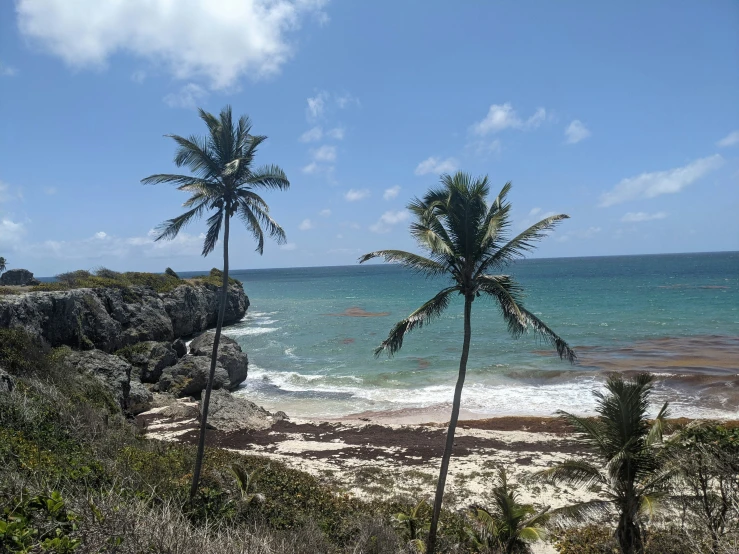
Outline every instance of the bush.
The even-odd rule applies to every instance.
[[[132,286],[144,286],[152,288],[156,293],[167,293],[183,283],[180,279],[171,269],[170,273],[160,274],[144,272],[128,272],[122,273],[113,271],[106,268],[98,268],[94,273],[84,270],[79,270],[61,274],[56,276],[57,282],[51,283],[45,283],[32,287],[31,291],[54,291],[84,288],[104,288],[108,287],[121,289],[128,292]]]
[[[39,339],[30,334],[22,328],[0,328],[0,366],[4,367],[9,373],[16,375],[29,375],[35,372],[44,372],[48,366],[48,355],[50,351]]]
[[[180,279],[179,275],[172,269],[169,267],[168,266],[165,270],[164,274],[175,278],[178,279]]]

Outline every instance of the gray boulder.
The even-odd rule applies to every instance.
[[[234,340],[221,334],[219,344],[217,361],[227,372],[229,376],[229,384],[225,387],[230,390],[234,390],[247,378],[248,368],[248,358],[247,354],[243,352],[239,344]],[[212,354],[213,345],[215,333],[207,332],[202,334],[193,340],[190,345],[190,353],[194,356],[210,357]]]
[[[127,410],[129,402],[131,365],[120,357],[97,350],[89,351],[69,351],[64,360],[67,365],[81,373],[96,376],[109,391],[122,410]]]
[[[181,358],[187,354],[187,346],[184,340],[178,338],[171,345],[177,356],[177,358]]]
[[[152,393],[139,381],[133,378],[130,382],[130,388],[127,405],[127,411],[133,415],[136,415],[151,409],[153,398]]]
[[[273,420],[270,413],[247,399],[233,395],[224,390],[216,390],[211,394],[208,417],[208,424],[218,430],[228,432],[247,429],[256,430],[266,429],[272,426]],[[202,400],[200,406],[202,418]]]
[[[157,385],[159,392],[167,392],[178,397],[194,396],[199,397],[202,391],[206,388],[210,367],[210,359],[203,356],[185,356],[174,365],[164,370]],[[230,381],[228,374],[221,365],[217,363],[213,389],[220,389],[226,387]]]
[[[160,342],[146,341],[135,346],[135,352],[123,355],[134,367],[134,373],[142,382],[149,383],[156,383],[160,378],[164,369],[177,363],[178,357],[176,352],[168,342]]]
[[[32,286],[40,284],[39,281],[34,278],[33,273],[25,269],[11,269],[0,275],[0,285],[7,286]]]
[[[2,368],[0,368],[0,394],[12,392],[15,387],[15,383],[13,378]]]

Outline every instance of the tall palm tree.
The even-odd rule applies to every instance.
[[[4,257],[0,257],[0,273],[4,272],[6,269],[6,260]]]
[[[518,492],[509,486],[505,471],[501,469],[499,473],[497,486],[492,491],[494,506],[491,511],[482,507],[476,506],[472,507],[469,514],[472,524],[467,530],[468,535],[472,544],[475,548],[484,552],[502,552],[506,554],[521,554],[530,552],[528,543],[546,538],[546,532],[543,526],[549,518],[548,506],[538,512],[532,505],[520,503]]]
[[[232,118],[231,106],[225,106],[218,118],[199,108],[199,114],[209,130],[205,137],[193,136],[186,138],[176,135],[167,135],[178,144],[174,160],[178,167],[187,166],[193,175],[155,174],[141,180],[145,184],[169,183],[177,185],[177,189],[189,193],[190,197],[183,205],[188,211],[161,224],[156,240],[175,238],[184,226],[206,213],[208,227],[201,255],[206,256],[214,250],[223,226],[223,280],[209,376],[203,400],[199,441],[190,494],[191,500],[197,492],[203,459],[209,402],[215,373],[218,348],[225,311],[229,278],[229,243],[230,219],[237,214],[257,242],[256,252],[263,253],[265,231],[279,243],[285,243],[285,232],[270,216],[268,206],[254,189],[288,189],[290,184],[283,170],[274,164],[252,169],[256,149],[268,137],[251,134],[251,120],[244,115],[235,123]]]
[[[391,263],[398,263],[415,271],[431,276],[447,275],[451,282],[435,296],[393,327],[388,337],[375,351],[376,356],[385,351],[391,356],[401,348],[406,334],[438,318],[448,306],[454,293],[464,297],[464,339],[452,409],[437,487],[429,536],[428,553],[434,554],[438,522],[449,462],[451,456],[470,346],[472,303],[482,293],[498,304],[509,331],[515,338],[531,329],[555,347],[560,357],[574,362],[575,355],[572,349],[542,321],[522,306],[522,288],[510,275],[492,275],[487,272],[501,269],[533,248],[533,242],[541,238],[567,215],[547,217],[509,240],[511,205],[505,201],[512,184],[506,184],[491,205],[487,203],[489,188],[487,176],[475,179],[461,171],[452,176],[443,174],[440,187],[430,189],[423,199],[415,199],[407,206],[415,218],[410,230],[421,248],[428,252],[428,257],[397,250],[384,250],[368,253],[359,259],[360,264],[377,256]]]
[[[572,459],[537,474],[546,481],[554,484],[564,482],[576,487],[587,488],[597,484],[604,492],[606,499],[580,503],[558,511],[575,518],[582,518],[594,513],[606,513],[614,506],[619,514],[616,536],[623,554],[642,554],[644,549],[641,525],[643,515],[652,513],[656,500],[665,494],[666,486],[671,476],[669,471],[663,471],[664,466],[661,445],[663,428],[668,412],[668,403],[664,404],[653,423],[646,418],[654,378],[647,373],[638,375],[632,380],[625,380],[619,376],[610,377],[606,384],[606,393],[596,392],[598,418],[594,420],[579,417],[563,411],[558,413],[576,429],[580,438],[600,460],[600,466],[581,460]]]

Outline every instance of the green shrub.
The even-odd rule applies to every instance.
[[[588,526],[569,528],[555,534],[556,537],[555,548],[560,554],[620,554],[620,549],[617,542],[614,537],[614,530],[605,526],[595,524],[587,525]]]
[[[73,537],[77,527],[78,516],[73,512],[68,510],[60,493],[55,491],[47,495],[31,495],[24,493],[5,502],[7,506],[0,515],[0,552],[36,552],[39,548],[43,551],[64,554],[74,552],[80,545],[80,540]]]
[[[28,375],[35,372],[45,371],[48,366],[48,357],[49,349],[43,345],[39,339],[30,334],[22,328],[0,328],[0,366],[4,367],[9,373],[16,375]]]
[[[144,286],[152,288],[158,293],[164,293],[172,290],[183,283],[174,272],[162,274],[143,272],[128,272],[122,273],[113,271],[106,268],[98,268],[94,273],[84,270],[79,270],[61,274],[56,276],[58,282],[46,283],[32,287],[31,291],[54,291],[84,288],[120,288],[126,293],[133,286]],[[126,301],[134,301],[137,299],[132,297]]]

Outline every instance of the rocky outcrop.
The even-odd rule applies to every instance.
[[[64,359],[64,363],[68,365],[72,370],[76,370],[81,373],[96,377],[106,388],[123,411],[128,410],[131,381],[130,377],[132,366],[120,357],[97,350],[90,351],[70,351]]]
[[[166,342],[145,341],[136,345],[131,349],[125,349],[117,354],[123,357],[134,366],[133,375],[138,378],[141,382],[148,383],[156,383],[160,378],[164,369],[177,363],[179,357],[176,351],[170,343]]]
[[[43,339],[52,346],[66,345],[79,349],[97,348],[106,352],[113,352],[123,347],[146,341],[167,341],[201,332],[216,325],[219,301],[218,286],[206,283],[186,283],[167,293],[159,294],[149,287],[135,286],[124,288],[79,289],[67,291],[37,292],[0,296],[0,327],[22,327],[32,334]],[[240,284],[232,284],[229,288],[224,324],[232,324],[242,319],[250,303]]]
[[[134,378],[130,380],[130,389],[127,404],[127,410],[130,414],[135,415],[149,410],[152,406],[153,396],[152,392],[147,389],[146,386],[136,379]]]
[[[185,356],[173,366],[165,369],[157,385],[158,392],[166,392],[178,397],[194,396],[199,397],[201,393],[206,387],[208,377],[210,370],[210,357],[200,356]],[[228,386],[230,381],[228,373],[221,365],[217,363],[213,385],[213,389],[220,389]]]
[[[248,359],[247,354],[243,352],[239,344],[234,340],[221,334],[219,342],[217,363],[225,369],[229,377],[229,382],[225,387],[230,390],[235,390],[242,382],[246,380],[248,371]],[[210,360],[212,352],[215,334],[210,331],[199,336],[192,341],[190,345],[190,354],[194,356],[201,356],[206,357]]]
[[[15,387],[15,383],[13,378],[2,368],[0,368],[0,394],[12,392]]]
[[[25,269],[11,269],[0,275],[0,286],[31,286],[38,285],[39,281],[35,279],[33,273]]]
[[[270,413],[252,402],[242,397],[232,395],[222,389],[211,393],[207,422],[209,426],[215,429],[228,432],[248,429],[257,430],[266,429],[272,426],[274,419]]]

